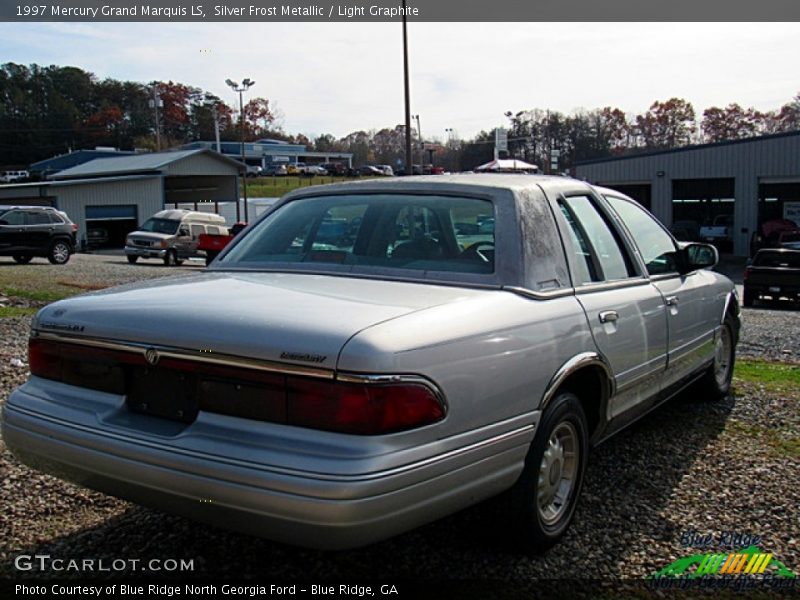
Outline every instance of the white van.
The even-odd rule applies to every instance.
[[[200,255],[197,249],[199,235],[205,233],[221,235],[228,235],[228,230],[224,217],[211,213],[198,212],[181,209],[167,209],[157,213],[145,221],[138,230],[127,235],[125,251],[129,263],[133,264],[140,258],[157,258],[163,260],[165,265],[180,265],[184,259]]]

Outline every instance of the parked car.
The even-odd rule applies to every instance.
[[[784,231],[779,234],[778,241],[778,246],[782,248],[800,250],[800,228],[792,231]]]
[[[347,166],[341,163],[324,163],[320,165],[326,170],[329,175],[334,176],[344,176],[347,174],[348,168]]]
[[[394,176],[394,173],[393,169],[391,165],[375,165],[376,168],[381,171],[384,175],[389,176]]]
[[[362,165],[358,170],[361,176],[365,176],[380,177],[385,175],[383,171],[374,166],[370,165]]]
[[[750,256],[754,257],[757,251],[763,248],[774,248],[782,246],[782,234],[796,232],[800,232],[800,229],[794,221],[787,219],[772,219],[760,223],[756,232],[754,232],[751,238],[750,251]]]
[[[0,206],[0,256],[11,256],[17,263],[27,264],[35,257],[45,257],[53,264],[66,264],[76,248],[77,227],[64,212],[51,207],[31,206]]]
[[[716,215],[710,225],[706,225],[700,228],[700,239],[705,242],[711,243],[719,246],[728,247],[732,244],[733,238],[733,215]]]
[[[678,244],[654,217],[624,195],[564,177],[475,175],[383,179],[297,189],[230,243],[204,273],[125,286],[49,304],[34,317],[29,348],[30,379],[10,395],[2,415],[4,444],[24,463],[97,490],[222,526],[294,544],[323,548],[349,548],[387,538],[501,493],[507,495],[501,525],[530,549],[544,550],[564,535],[575,512],[590,448],[696,381],[698,399],[719,398],[729,392],[739,328],[739,305],[732,281],[710,270],[719,255],[708,244]],[[456,223],[472,224],[469,238],[456,231]]]
[[[784,248],[762,249],[757,252],[750,265],[745,268],[743,283],[743,305],[747,307],[752,306],[758,300],[768,297],[776,301],[782,299],[794,301],[800,300],[800,250]]]
[[[263,169],[260,165],[247,165],[246,170],[246,175],[248,178],[261,177]]]
[[[224,232],[212,233],[200,233],[198,240],[198,250],[204,253],[206,265],[210,265],[223,249],[245,228],[247,224],[243,222],[237,222],[228,230]]]
[[[10,170],[6,171],[0,172],[0,183],[11,183],[15,182],[24,181],[30,178],[30,173],[26,170]]]
[[[282,176],[287,175],[287,166],[284,164],[277,163],[279,164],[273,164],[266,167],[263,172],[263,175],[268,176]]]
[[[328,175],[328,170],[321,165],[307,165],[305,168],[305,174],[312,175]]]
[[[87,230],[86,241],[89,248],[97,248],[109,243],[109,234],[107,229],[100,227],[93,227],[88,229]]]
[[[162,260],[166,266],[179,266],[185,259],[201,255],[198,250],[199,236],[205,233],[228,235],[224,217],[215,214],[178,209],[167,209],[157,213],[144,222],[138,229],[127,236],[125,250],[128,262],[134,264],[141,258],[157,258]]]

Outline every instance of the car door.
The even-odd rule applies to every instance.
[[[49,248],[53,234],[55,231],[55,226],[52,222],[48,213],[41,210],[27,210],[25,213],[25,245],[33,252],[40,254],[46,254]]]
[[[666,366],[666,345],[665,310],[662,296],[638,268],[624,239],[612,224],[596,197],[584,191],[575,195],[565,194],[557,200],[561,221],[566,230],[565,242],[572,248],[571,267],[577,297],[584,310],[596,344],[615,374],[616,393],[608,405],[608,418],[617,422],[632,418],[652,405]]]
[[[3,253],[8,254],[15,252],[23,252],[27,249],[23,245],[25,241],[24,235],[25,229],[25,216],[24,211],[16,209],[5,212],[0,219],[0,249]]]
[[[662,387],[668,387],[690,374],[713,356],[715,331],[721,319],[717,302],[713,300],[713,290],[707,271],[699,270],[683,274],[679,272],[679,247],[667,230],[653,217],[632,200],[607,194],[607,200],[634,240],[652,282],[662,295],[667,308],[668,350],[667,370]]]

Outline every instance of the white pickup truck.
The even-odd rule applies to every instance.
[[[728,243],[732,242],[733,236],[733,215],[717,215],[710,226],[704,226],[700,228],[700,238],[702,242],[715,243]]]

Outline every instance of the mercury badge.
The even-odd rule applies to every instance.
[[[150,347],[145,350],[144,356],[147,362],[152,366],[156,366],[160,359],[159,352],[154,348]]]

